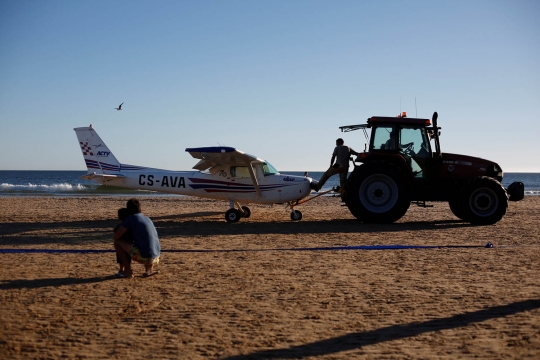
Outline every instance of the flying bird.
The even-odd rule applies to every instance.
[[[119,111],[120,110],[122,110],[122,107],[123,103],[122,103],[117,107],[119,108],[114,108]]]

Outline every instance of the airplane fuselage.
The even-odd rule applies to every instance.
[[[214,199],[229,201],[229,209],[225,214],[226,222],[237,222],[241,218],[249,218],[252,212],[245,204],[253,203],[262,204],[287,203],[291,210],[291,221],[300,220],[302,216],[301,212],[295,209],[302,199],[310,196],[312,179],[308,177],[285,175],[281,174],[267,161],[234,148],[225,146],[211,147],[185,148],[199,162],[192,168],[196,171],[173,171],[120,163],[91,126],[74,128],[88,172],[83,178],[104,185]]]
[[[104,185],[192,196],[214,199],[233,200],[243,203],[259,203],[263,204],[282,203],[302,199],[310,194],[310,179],[304,177],[278,174],[264,175],[259,165],[253,167],[257,179],[260,195],[249,177],[241,176],[236,177],[231,175],[230,169],[221,169],[213,174],[196,171],[172,171],[148,168],[141,170],[136,170],[119,171],[125,177],[111,178],[94,178],[93,181]]]

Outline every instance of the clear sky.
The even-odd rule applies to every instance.
[[[85,170],[84,163],[73,128],[91,124],[122,163],[177,170],[189,170],[197,161],[184,151],[186,147],[228,145],[270,161],[278,170],[317,171],[327,169],[336,138],[343,137],[347,145],[360,152],[365,142],[362,132],[340,133],[338,126],[363,123],[373,115],[394,116],[405,110],[409,116],[428,117],[438,111],[443,152],[473,155],[498,162],[506,172],[540,172],[540,0],[364,1],[269,0],[265,1],[142,1],[2,0],[0,6],[0,170]],[[122,112],[113,109],[124,101]]]

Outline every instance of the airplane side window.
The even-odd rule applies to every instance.
[[[230,173],[231,177],[238,178],[243,178],[250,177],[250,174],[248,168],[245,166],[231,166],[230,169]]]

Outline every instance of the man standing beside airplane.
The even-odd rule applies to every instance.
[[[332,155],[331,159],[330,166],[326,172],[322,176],[318,183],[312,183],[312,190],[319,191],[328,179],[335,174],[339,174],[340,178],[340,192],[342,195],[342,199],[345,192],[346,186],[346,182],[349,166],[350,156],[359,154],[351,148],[344,145],[344,141],[341,137],[336,140],[336,146]]]

